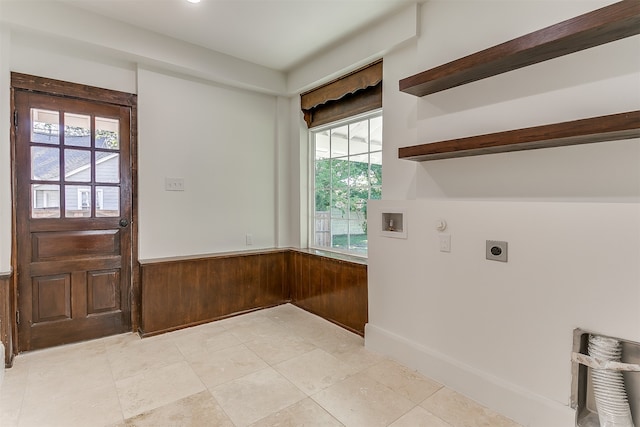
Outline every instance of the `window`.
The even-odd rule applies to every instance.
[[[313,217],[310,227],[313,233],[310,237],[311,247],[327,249],[363,255],[367,254],[367,200],[381,198],[382,172],[382,112],[376,112],[317,128],[311,129],[312,157],[311,178],[313,199],[312,204]]]
[[[77,205],[77,209],[86,210],[90,209],[91,194],[91,190],[88,188],[78,188],[77,191],[78,199]]]

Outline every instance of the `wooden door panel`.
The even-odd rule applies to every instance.
[[[32,280],[33,313],[32,318],[34,324],[46,322],[57,321],[71,318],[71,274],[60,274],[51,276],[35,277]]]
[[[115,334],[122,333],[122,329],[121,314],[117,312],[98,317],[87,317],[83,319],[72,320],[70,319],[42,324],[35,324],[31,327],[29,340],[30,346],[34,349],[44,348],[61,345],[61,343],[70,343],[82,341]]]
[[[120,281],[120,270],[112,270],[110,271],[92,271],[87,273],[87,314],[89,315],[115,311],[120,310],[120,289],[119,285]]]
[[[120,252],[120,230],[71,231],[36,233],[32,233],[32,262],[51,260],[59,260],[66,258],[94,256],[103,256],[118,255]]]
[[[97,259],[87,258],[81,258],[73,260],[54,261],[50,261],[34,263],[31,268],[31,276],[38,276],[54,274],[57,272],[69,272],[83,270],[92,270],[117,269],[121,268],[121,256],[111,256]]]

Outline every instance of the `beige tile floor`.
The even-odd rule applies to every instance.
[[[19,355],[11,369],[7,370],[0,394],[0,426],[7,427],[167,426],[282,426],[503,427],[518,427],[516,423],[479,405],[447,388],[363,347],[363,339],[292,305],[277,307],[145,339],[128,334]]]

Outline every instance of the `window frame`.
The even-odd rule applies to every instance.
[[[378,108],[369,111],[342,119],[316,126],[308,129],[308,143],[309,149],[308,162],[308,212],[309,212],[307,224],[308,236],[307,234],[308,248],[310,249],[335,253],[366,259],[368,258],[368,243],[367,246],[367,253],[357,252],[352,250],[316,245],[315,240],[316,229],[315,228],[316,215],[315,206],[316,184],[315,179],[316,171],[315,167],[316,159],[316,153],[315,134],[326,130],[338,128],[362,121],[366,119],[371,120],[378,117],[383,119],[383,108]],[[370,138],[369,145],[366,154],[370,156],[372,152]],[[348,150],[346,157],[349,158],[350,154]],[[369,157],[369,169],[371,166],[371,161]],[[382,180],[379,185],[382,190]],[[367,241],[369,234],[369,230],[367,230]],[[369,130],[369,139],[370,137],[370,128]],[[369,185],[369,190],[371,189],[371,185]],[[383,150],[381,147],[380,154]],[[384,147],[384,140],[382,144]]]

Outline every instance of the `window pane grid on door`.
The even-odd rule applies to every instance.
[[[56,147],[50,147],[36,146],[32,145],[31,150],[31,179],[34,181],[60,181],[60,149]]]
[[[66,112],[64,114],[64,144],[68,146],[87,147],[92,147],[91,136],[91,116],[87,115],[77,114]]]
[[[32,143],[51,144],[59,145],[60,140],[59,136],[59,112],[55,111],[33,108],[31,110],[31,135],[30,140]]]
[[[119,119],[77,113],[70,111],[60,111],[32,108],[31,113],[31,212],[31,218],[59,218],[64,211],[64,218],[120,217],[120,150]],[[52,145],[61,145],[66,148],[51,147]],[[60,128],[65,131],[60,135]]]
[[[92,152],[88,150],[64,149],[65,176],[65,182],[92,182]]]
[[[32,183],[31,187],[32,207],[31,214],[32,218],[60,218],[60,187],[58,184],[44,183]]]
[[[120,182],[120,154],[116,152],[111,152],[99,151],[95,150],[95,183],[114,183],[116,184]]]
[[[97,186],[95,189],[95,197],[94,201],[95,209],[95,217],[120,217],[120,186]]]
[[[70,218],[87,217],[91,217],[92,205],[92,186],[65,185],[65,217]]]
[[[95,117],[95,147],[97,148],[115,150],[119,150],[120,145],[119,136],[119,119],[114,119],[102,117]]]

